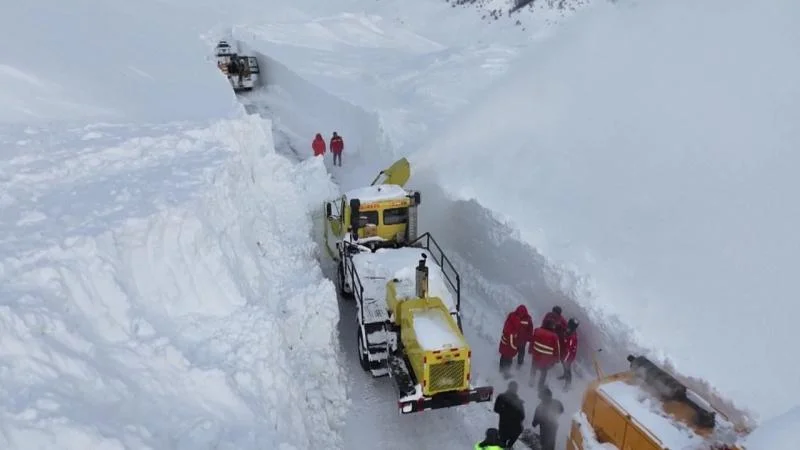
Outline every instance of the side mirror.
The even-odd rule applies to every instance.
[[[419,191],[415,191],[417,192],[414,192],[414,201],[415,205],[420,205],[421,203],[421,194]]]
[[[326,215],[329,219],[332,215],[332,206],[330,202],[327,202],[325,206]]]

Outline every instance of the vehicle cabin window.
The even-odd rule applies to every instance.
[[[383,225],[394,225],[403,224],[408,222],[408,207],[403,207],[399,208],[392,208],[384,210],[383,215]]]
[[[378,211],[359,211],[360,221],[360,227],[364,227],[368,224],[373,224],[377,226],[378,224]]]

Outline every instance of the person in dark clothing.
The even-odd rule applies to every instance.
[[[562,308],[559,306],[554,306],[551,311],[547,313],[544,317],[542,322],[542,326],[544,326],[544,323],[551,320],[554,324],[554,330],[559,337],[559,338],[563,338],[564,332],[567,326],[567,322],[562,313]]]
[[[229,76],[231,77],[232,81],[234,76],[235,76],[239,85],[241,85],[241,71],[240,64],[236,55],[231,55],[230,60],[227,67]]]
[[[500,441],[499,435],[499,431],[494,428],[488,428],[485,435],[485,439],[474,446],[474,450],[502,450],[502,445]]]
[[[559,400],[552,398],[552,393],[549,388],[544,388],[539,395],[541,402],[536,408],[532,425],[534,428],[539,426],[539,434],[541,446],[541,450],[554,450],[555,448],[559,417],[564,411],[563,405]]]
[[[523,431],[523,424],[525,417],[523,400],[518,395],[518,384],[514,381],[509,382],[507,391],[497,396],[494,406],[494,412],[499,415],[499,422],[498,427],[502,447],[511,448]]]

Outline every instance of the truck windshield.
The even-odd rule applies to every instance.
[[[407,223],[408,219],[408,207],[403,207],[401,208],[393,208],[387,209],[383,211],[383,225],[395,225],[400,224]]]
[[[378,211],[359,211],[360,221],[360,226],[363,227],[369,224],[378,225]]]

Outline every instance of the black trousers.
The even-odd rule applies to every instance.
[[[572,378],[572,371],[571,367],[572,363],[568,363],[564,362],[563,365],[564,369],[564,373],[562,378],[565,380],[565,387],[568,388],[571,386]]]
[[[539,379],[538,388],[541,392],[546,386],[546,380],[549,369],[549,367],[545,368],[537,368],[536,364],[532,364],[531,369],[531,375],[529,385],[532,386],[534,385],[537,372],[541,372],[541,375]]]
[[[501,420],[498,427],[499,435],[501,444],[504,448],[508,448],[512,447],[522,433],[522,427],[518,424],[509,424],[505,423]]]
[[[501,356],[500,358],[499,367],[499,371],[504,374],[507,379],[510,373],[510,368],[513,362],[513,358],[505,358]]]
[[[518,366],[522,365],[524,362],[525,353],[526,347],[526,341],[525,343],[524,341],[520,343],[518,350],[517,358],[517,362]]]
[[[333,154],[333,161],[334,165],[336,165],[341,166],[341,152],[337,153],[338,152],[332,152]],[[338,165],[337,163],[338,160]]]

